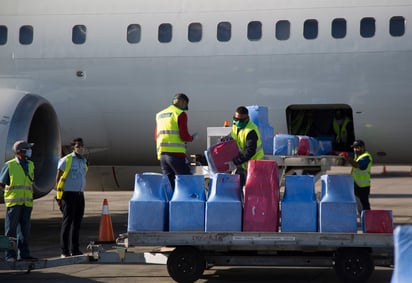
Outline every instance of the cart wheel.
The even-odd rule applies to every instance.
[[[335,256],[335,263],[334,267],[335,271],[340,279],[344,282],[351,283],[363,283],[367,281],[374,270],[374,263],[370,253],[369,249],[339,249]]]
[[[169,274],[176,282],[185,283],[190,283],[195,281],[200,278],[204,271],[206,267],[206,263],[202,253],[197,249],[193,247],[177,247],[169,256],[167,262],[167,269]]]

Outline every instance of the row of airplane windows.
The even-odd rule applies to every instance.
[[[404,35],[406,22],[404,17],[400,16],[393,16],[389,21],[389,34],[394,37],[399,37]],[[360,36],[364,38],[370,38],[374,36],[376,31],[376,20],[372,17],[365,17],[360,20]],[[343,18],[337,18],[331,21],[331,37],[339,39],[346,37],[347,31],[347,21]],[[291,32],[291,23],[287,20],[280,20],[275,23],[275,38],[278,40],[289,40]],[[318,38],[319,24],[316,19],[306,19],[303,25],[303,37],[309,40]],[[217,23],[217,31],[216,35],[219,42],[226,42],[230,41],[232,33],[232,26],[230,22],[225,21]],[[259,41],[262,37],[262,23],[259,21],[250,21],[247,26],[247,38],[251,41]],[[138,24],[130,24],[127,28],[126,41],[131,44],[136,44],[141,41],[142,33],[142,27]],[[173,27],[171,23],[163,23],[158,26],[158,41],[161,43],[167,43],[172,41]],[[22,25],[19,30],[19,42],[23,45],[29,45],[33,43],[34,37],[34,28],[30,25]],[[189,24],[187,36],[189,42],[199,42],[202,40],[203,28],[201,23],[195,22]],[[75,25],[72,29],[72,43],[77,45],[86,43],[87,27],[84,25]],[[8,37],[8,28],[4,25],[0,25],[0,45],[6,45]]]

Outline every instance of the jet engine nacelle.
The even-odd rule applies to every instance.
[[[34,194],[34,198],[39,198],[49,193],[55,185],[55,180],[57,171],[57,164],[60,156],[61,148],[60,130],[57,116],[55,110],[47,100],[40,96],[32,94],[22,93],[15,90],[5,89],[0,89],[1,102],[0,107],[0,165],[6,161],[15,157],[12,149],[14,142],[18,140],[25,140],[32,143],[35,143],[31,159],[34,163],[35,167]],[[3,198],[0,198],[0,202],[3,202]]]

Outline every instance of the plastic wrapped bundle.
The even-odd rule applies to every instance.
[[[206,199],[204,187],[204,179],[203,175],[176,175],[176,184],[174,193],[169,205],[169,231],[204,231],[205,227],[205,203]]]
[[[268,116],[268,107],[256,105],[251,106],[246,106],[249,112],[249,116],[252,122],[256,124],[259,130],[262,142],[262,146],[265,154],[273,154],[273,146],[274,130],[272,126],[270,126]]]
[[[299,142],[299,137],[294,135],[281,134],[277,134],[274,138],[274,148],[273,155],[285,155],[287,156],[296,155],[297,153]]]
[[[243,231],[272,232],[277,232],[279,224],[279,193],[278,170],[278,165],[276,161],[266,160],[251,160],[248,164],[248,174],[245,186],[245,194],[243,218]]]
[[[304,175],[300,176],[286,176],[285,185],[285,191],[281,205],[281,232],[316,232],[318,224],[317,217],[318,206],[315,193],[315,187],[314,176],[308,175]]]
[[[394,233],[394,242],[395,258],[394,262],[395,268],[392,277],[391,283],[411,283],[412,273],[411,265],[412,259],[412,225],[403,225],[395,228]]]
[[[143,174],[135,174],[135,186],[133,195],[129,202],[128,225],[128,231],[167,231],[168,227],[168,194],[172,191],[171,186],[167,177],[160,174],[154,174],[147,173]]]
[[[235,175],[219,173],[213,177],[213,183],[206,205],[205,231],[242,231],[242,211],[241,192],[239,175]]]
[[[209,147],[205,152],[205,156],[207,160],[209,168],[209,173],[210,171],[212,176],[217,173],[223,173],[229,171],[229,166],[224,163],[231,161],[239,155],[239,150],[237,145],[234,140],[218,143]]]
[[[321,175],[322,185],[322,197],[320,203],[320,219],[319,223],[320,227],[320,232],[338,232],[357,233],[357,215],[356,202],[354,192],[354,188],[353,177],[350,175]]]
[[[361,212],[362,227],[364,233],[393,233],[393,219],[391,210],[365,210]]]

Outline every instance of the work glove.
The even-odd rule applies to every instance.
[[[234,161],[228,161],[223,164],[225,164],[229,167],[228,170],[228,171],[232,172],[237,169],[237,166],[232,162]]]
[[[347,159],[349,158],[349,154],[346,152],[342,152],[338,154],[340,155],[338,156],[345,157],[343,158]]]
[[[198,137],[198,133],[194,133],[192,136],[192,141],[195,141]]]
[[[225,136],[220,138],[220,142],[227,142],[231,140],[233,140],[233,138],[229,135],[227,136]]]

